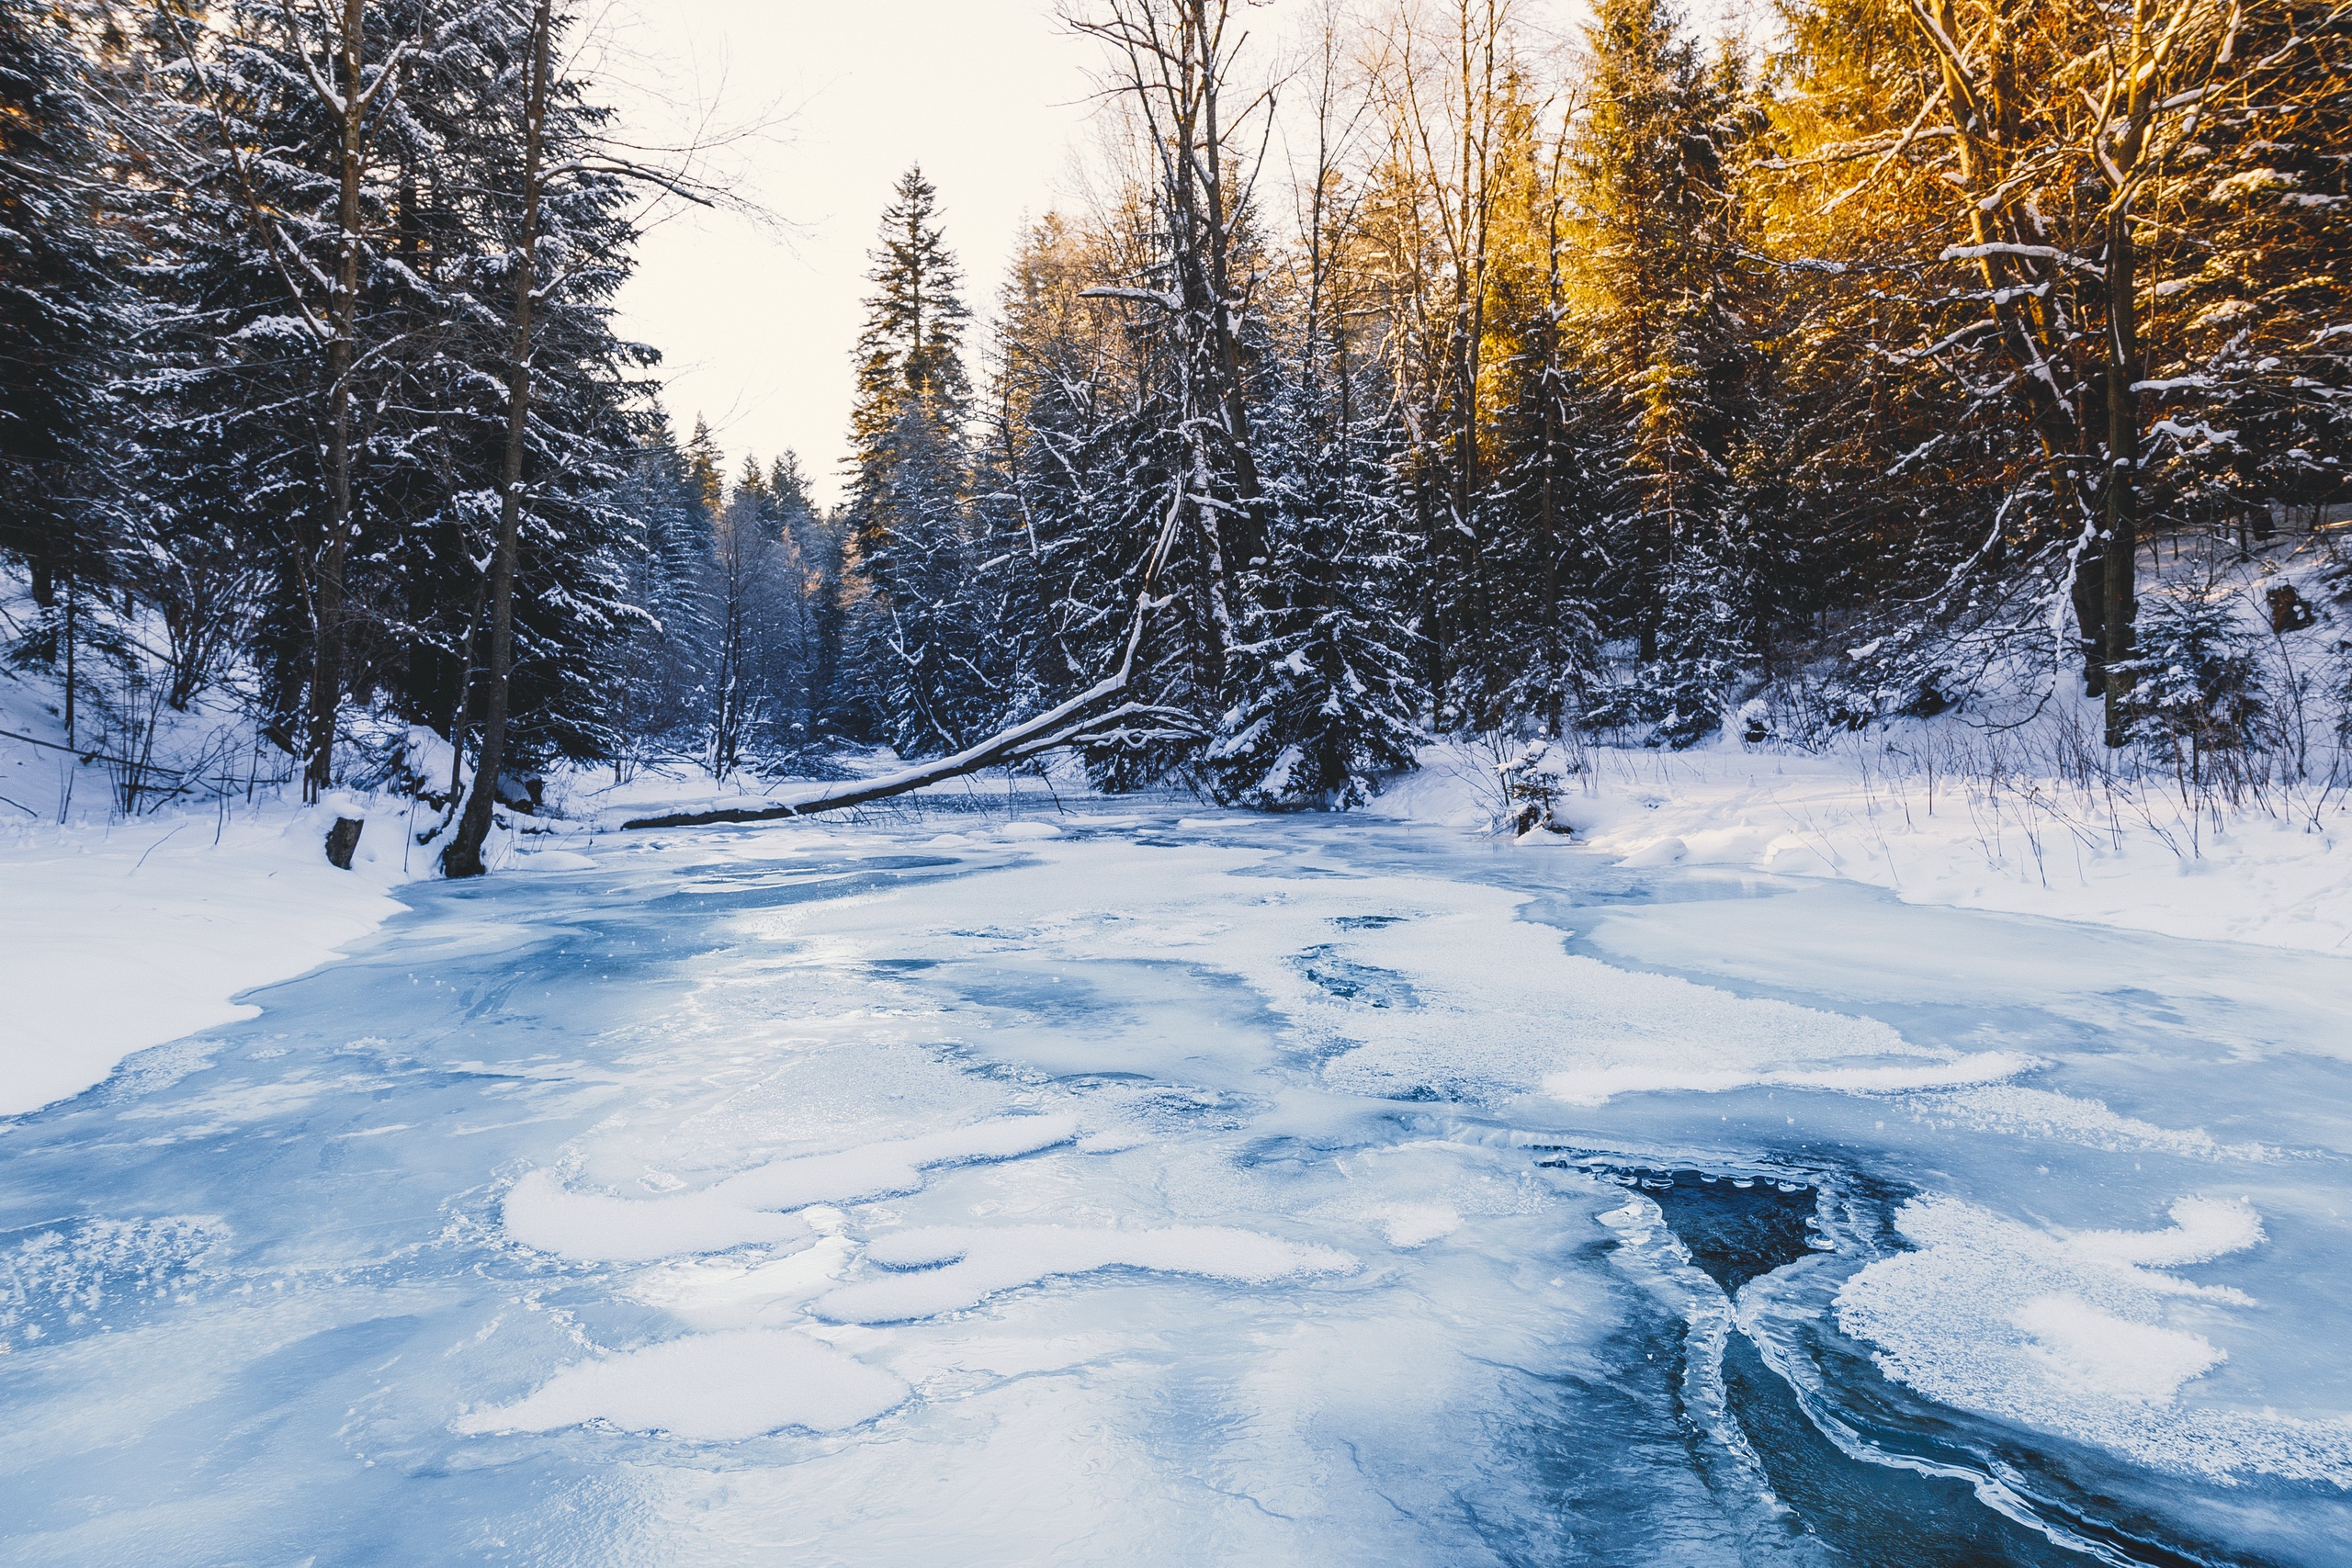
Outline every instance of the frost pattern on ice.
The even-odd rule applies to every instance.
[[[701,1334],[564,1369],[538,1390],[513,1404],[467,1414],[454,1424],[460,1433],[543,1432],[600,1420],[628,1430],[658,1432],[701,1441],[739,1441],[792,1427],[829,1433],[861,1425],[899,1405],[910,1391],[898,1376],[842,1354],[801,1333],[771,1329]]]
[[[143,1300],[168,1300],[183,1292],[190,1277],[201,1270],[204,1256],[229,1236],[228,1227],[217,1217],[179,1215],[126,1220],[93,1220],[35,1234],[0,1258],[0,1349],[11,1339],[28,1341],[100,1316],[110,1307]]]
[[[1355,1257],[1334,1248],[1287,1243],[1259,1233],[1228,1227],[1182,1226],[1128,1231],[1039,1224],[994,1227],[934,1226],[886,1235],[868,1245],[865,1257],[888,1269],[921,1271],[877,1274],[828,1293],[814,1304],[819,1316],[837,1321],[878,1324],[930,1317],[976,1305],[991,1295],[1051,1278],[1123,1268],[1258,1284],[1299,1275],[1349,1272],[1359,1265]]]
[[[837,1152],[777,1160],[729,1178],[698,1192],[646,1201],[571,1191],[546,1171],[528,1172],[508,1193],[502,1213],[508,1235],[534,1248],[581,1261],[643,1261],[752,1244],[806,1244],[812,1233],[804,1219],[777,1211],[886,1197],[921,1190],[924,1170],[948,1165],[1012,1158],[1073,1141],[1078,1122],[1068,1116],[1024,1116]]]
[[[1907,1102],[1914,1115],[1932,1125],[1956,1125],[1974,1131],[2032,1134],[2109,1152],[2154,1152],[2198,1158],[2264,1163],[2282,1157],[2279,1150],[2259,1143],[2222,1144],[2200,1128],[2172,1129],[2115,1112],[2102,1100],[2003,1083],[1947,1093],[1922,1094]]]
[[[2256,1305],[2242,1291],[2191,1282],[2160,1269],[2209,1260],[2260,1245],[2265,1235],[2257,1213],[2244,1201],[2188,1196],[2171,1205],[2172,1226],[2150,1232],[2041,1230],[1946,1196],[1907,1201],[1895,1222],[1916,1250],[1874,1261],[1849,1280],[1835,1300],[1840,1330],[1874,1346],[1882,1371],[1930,1398],[2117,1450],[2148,1465],[2227,1483],[2251,1472],[2352,1488],[2352,1423],[2185,1404],[2178,1391],[2227,1359],[2202,1330],[2229,1326],[2229,1309]]]

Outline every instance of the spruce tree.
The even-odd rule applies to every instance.
[[[96,496],[97,474],[91,462],[103,418],[102,391],[119,368],[116,346],[130,335],[129,302],[108,266],[102,232],[92,219],[99,166],[98,134],[80,59],[61,28],[55,7],[31,0],[0,0],[0,552],[26,563],[37,604],[54,607],[62,581],[105,581],[116,552]]]
[[[961,275],[937,220],[936,193],[917,167],[900,178],[883,220],[859,344],[858,393],[852,423],[854,477],[849,505],[845,570],[851,580],[854,677],[865,713],[865,733],[913,755],[956,750],[978,734],[993,713],[984,683],[975,678],[964,593],[968,566],[970,463],[963,427],[969,398],[961,344],[968,313],[960,297]]]
[[[1587,37],[1593,58],[1591,110],[1573,147],[1590,291],[1583,329],[1625,419],[1630,441],[1608,505],[1619,610],[1646,660],[1657,657],[1666,614],[1666,585],[1683,538],[1723,525],[1728,496],[1729,454],[1740,423],[1744,354],[1736,299],[1738,215],[1725,142],[1740,83],[1728,69],[1708,70],[1666,0],[1602,0]]]
[[[1349,809],[1369,800],[1383,775],[1411,768],[1423,737],[1417,720],[1424,694],[1414,676],[1410,635],[1400,613],[1402,536],[1374,433],[1340,422],[1318,385],[1292,384],[1256,425],[1273,511],[1270,558],[1256,574],[1257,589],[1228,671],[1233,697],[1202,758],[1218,798],[1263,809]]]

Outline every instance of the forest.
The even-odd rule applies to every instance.
[[[1179,783],[1227,804],[1275,809],[1359,806],[1433,738],[1482,736],[1500,746],[1793,744],[1938,712],[2085,712],[2090,751],[2231,773],[2343,769],[2352,662],[2282,662],[2278,636],[2330,615],[2352,448],[2352,8],[2330,0],[1778,0],[1738,38],[1702,39],[1668,0],[1604,0],[1564,39],[1498,0],[1387,0],[1280,16],[1232,0],[1071,0],[1062,24],[1101,46],[1090,191],[1036,221],[1002,279],[963,275],[944,194],[910,168],[880,208],[865,321],[854,372],[846,501],[816,505],[801,454],[734,463],[662,405],[660,357],[614,321],[647,205],[729,199],[632,146],[575,45],[589,18],[567,0],[0,0],[0,570],[15,573],[4,657],[58,681],[70,744],[109,758],[121,809],[196,790],[395,783],[435,804],[442,866],[475,874],[493,812],[535,768],[694,764],[712,776],[824,777],[854,750],[1016,761],[1073,746],[1102,789]],[[2326,571],[2271,592],[2262,616],[2162,559],[2251,558],[2288,532],[2314,540]],[[191,712],[228,718],[211,752],[148,767],[157,730]],[[450,741],[447,776],[392,778],[415,725]]]

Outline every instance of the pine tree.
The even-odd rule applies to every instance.
[[[713,548],[713,521],[665,418],[657,411],[623,481],[612,496],[615,506],[637,521],[646,548],[629,563],[628,600],[645,615],[615,655],[614,761],[618,780],[652,750],[689,749],[700,740],[697,705],[710,628],[704,592]]]
[[[900,179],[886,212],[869,277],[875,287],[859,342],[859,383],[852,427],[854,471],[844,570],[851,580],[853,659],[867,733],[912,756],[956,750],[986,725],[992,705],[972,668],[964,593],[968,567],[970,461],[963,438],[969,388],[960,352],[967,311],[960,298],[960,273],[937,222],[936,192],[915,167]]]
[[[1709,71],[1665,0],[1602,0],[1588,37],[1593,55],[1592,107],[1573,149],[1592,303],[1583,328],[1625,416],[1631,437],[1609,507],[1618,604],[1645,660],[1657,657],[1666,614],[1665,586],[1683,538],[1725,525],[1730,454],[1742,417],[1743,348],[1736,299],[1738,215],[1725,142],[1740,86],[1734,63]]]
[[[724,458],[706,421],[698,415],[691,436],[681,450],[684,478],[706,513],[714,516],[724,503],[726,493]]]
[[[1355,807],[1371,797],[1383,775],[1411,768],[1423,738],[1417,718],[1425,695],[1413,674],[1412,651],[1398,615],[1402,542],[1396,506],[1372,432],[1340,423],[1313,387],[1295,385],[1257,423],[1273,510],[1271,558],[1258,574],[1256,600],[1242,625],[1228,679],[1236,697],[1202,757],[1219,799],[1264,809]]]
[[[115,347],[130,335],[129,302],[110,269],[104,235],[93,218],[99,165],[98,132],[80,60],[51,6],[32,0],[0,0],[0,552],[26,563],[37,604],[55,607],[62,582],[105,583],[117,552],[96,491],[96,446],[106,417],[103,391],[120,369]]]
[[[1748,630],[1752,621],[1735,542],[1723,530],[1685,533],[1664,590],[1658,624],[1657,658],[1644,665],[1632,698],[1631,716],[1653,722],[1648,742],[1683,750],[1719,732],[1731,694],[1743,678],[1749,657]]]
[[[1123,329],[1123,310],[1085,292],[1114,269],[1103,235],[1050,213],[1027,234],[1001,292],[976,495],[977,570],[971,596],[979,619],[976,640],[989,656],[1003,718],[1014,721],[1048,709],[1117,660],[1133,600],[1136,546],[1156,526],[1152,502],[1135,484],[1150,394],[1138,378],[1137,339]]]
[[[2195,218],[2199,243],[2153,246],[2153,294],[2180,325],[2175,334],[2150,328],[2165,355],[2149,367],[2156,403],[2172,405],[2154,429],[2152,469],[2185,492],[2176,505],[2202,521],[2241,520],[2245,535],[2265,536],[2272,526],[2268,504],[2323,506],[2352,494],[2352,333],[2344,332],[2342,281],[2352,276],[2352,168],[2339,152],[2352,135],[2352,33],[2338,17],[2305,0],[2249,9],[2236,51],[2260,66],[2233,80],[2207,110],[2161,182],[2164,207]]]

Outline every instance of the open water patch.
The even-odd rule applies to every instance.
[[[1408,1009],[1419,1006],[1419,998],[1407,976],[1395,971],[1356,962],[1342,955],[1335,946],[1327,943],[1301,951],[1286,961],[1301,976],[1338,1000],[1375,1009]]]
[[[1542,1160],[1614,1182],[1647,1199],[1693,1269],[1722,1292],[1728,1332],[1676,1337],[1692,1386],[1715,1388],[1731,1427],[1697,1439],[1745,1448],[1757,1479],[1801,1533],[1838,1560],[1884,1568],[2033,1568],[2088,1562],[2167,1568],[2256,1562],[2189,1542],[2109,1491],[2071,1474],[2070,1457],[1994,1423],[1926,1401],[1883,1377],[1867,1348],[1842,1335],[1818,1301],[1808,1309],[1792,1299],[1820,1293],[1794,1282],[1829,1278],[1797,1267],[1811,1259],[1840,1275],[1839,1253],[1853,1266],[1907,1248],[1893,1219],[1913,1190],[1855,1170],[1730,1169],[1635,1164],[1587,1155]],[[1713,1357],[1714,1366],[1687,1367],[1692,1357]]]

